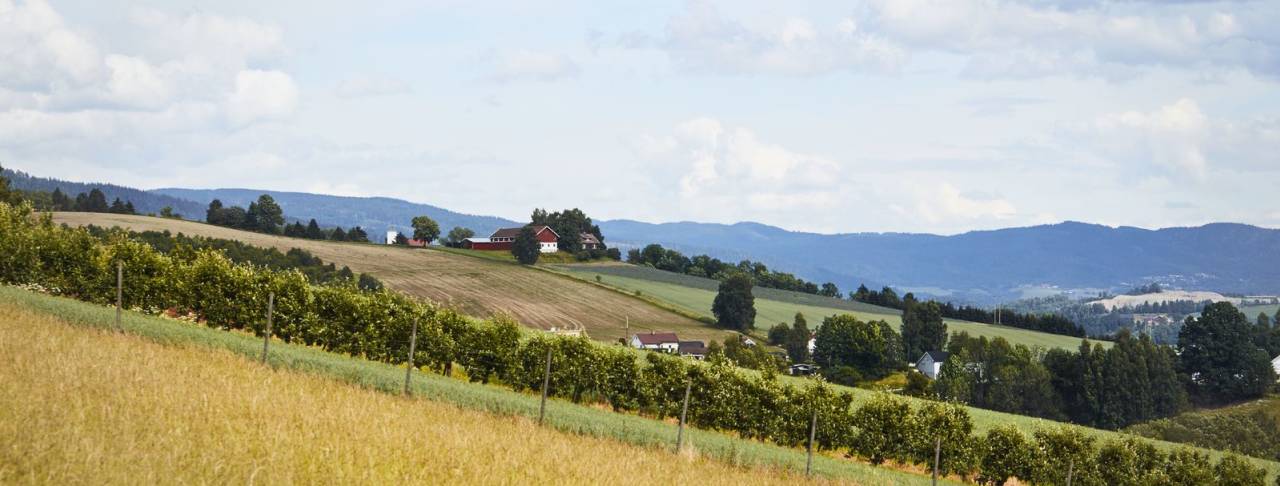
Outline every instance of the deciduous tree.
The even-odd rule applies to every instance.
[[[750,277],[744,274],[735,274],[719,284],[718,292],[713,302],[712,311],[720,327],[745,331],[753,330],[756,313],[752,291],[753,283]]]
[[[531,226],[525,226],[520,231],[518,235],[514,240],[511,252],[520,264],[531,265],[536,263],[540,256],[540,243],[537,239],[536,234]]]
[[[424,242],[428,245],[440,237],[440,229],[438,223],[429,217],[424,215],[415,217],[411,220],[411,225],[414,229],[413,238]]]

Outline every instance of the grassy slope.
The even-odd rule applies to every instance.
[[[674,424],[553,400],[548,402],[547,424],[553,428],[645,446],[669,447],[675,432]],[[300,346],[272,343],[272,366],[310,372],[378,390],[398,393],[403,383],[404,369],[342,356]],[[535,417],[538,409],[537,397],[496,387],[472,384],[432,374],[415,374],[413,393],[464,408],[518,416]],[[243,334],[224,332],[167,319],[139,315],[125,312],[124,327],[130,332],[159,342],[183,345],[190,344],[221,349],[253,358],[261,355],[261,339]],[[686,437],[701,454],[738,465],[803,468],[803,452],[749,441],[737,440],[723,434],[699,430],[686,430]],[[91,327],[109,327],[114,310],[72,300],[35,294],[10,287],[0,287],[0,305],[14,304],[51,314],[77,325]],[[919,481],[916,476],[819,455],[815,459],[814,470],[824,476],[881,484],[909,484]],[[1051,421],[979,409],[968,408],[977,432],[982,433],[997,425],[1012,424],[1027,433],[1059,424]],[[1119,439],[1130,435],[1069,425],[1101,440]],[[836,386],[852,393],[857,405],[873,396],[872,391]],[[1267,468],[1272,476],[1280,475],[1280,463],[1251,459],[1254,463]],[[1178,444],[1147,439],[1162,450],[1170,450]],[[1223,454],[1217,451],[1202,449],[1216,460]],[[799,385],[802,378],[780,376]]]
[[[473,384],[431,374],[415,374],[412,394],[466,409],[490,412],[512,418],[498,419],[483,427],[502,427],[496,437],[503,442],[519,437],[504,455],[490,463],[477,466],[482,468],[511,463],[511,459],[531,450],[523,444],[537,444],[542,440],[562,440],[528,425],[525,417],[537,416],[539,403],[537,396],[519,393],[496,387]],[[84,396],[82,391],[96,388],[94,373],[106,372],[101,367],[117,367],[125,357],[96,357],[91,353],[65,351],[45,360],[56,361],[77,357],[69,368],[72,376],[49,377],[40,381],[54,384],[49,397],[31,401],[32,391],[24,388],[13,388],[8,377],[0,381],[0,440],[12,444],[30,440],[40,441],[38,434],[79,434],[78,429],[62,430],[57,418],[40,419],[43,427],[6,427],[2,424],[26,424],[25,420],[5,420],[5,413],[63,413],[57,410],[41,411],[44,405],[63,405],[53,397]],[[145,338],[140,340],[122,336],[115,337],[130,350],[144,342],[159,342],[192,352],[194,348],[219,350],[217,361],[231,360],[230,354],[241,356],[234,359],[239,367],[257,368],[248,372],[253,380],[258,380],[264,388],[283,378],[244,360],[257,358],[261,352],[261,340],[251,335],[221,331],[177,321],[126,312],[123,323],[127,333]],[[0,287],[0,329],[6,334],[0,335],[0,363],[7,367],[36,359],[16,350],[37,339],[30,334],[11,334],[13,329],[25,322],[36,322],[53,314],[61,321],[80,327],[105,328],[111,326],[114,310],[68,299],[40,295],[9,287]],[[627,450],[650,453],[671,446],[676,432],[673,424],[552,399],[548,402],[547,424],[550,428],[597,438],[610,439],[641,447]],[[345,423],[333,425],[357,434],[362,431],[387,435],[398,454],[413,449],[414,434],[399,435],[391,428],[417,431],[421,428],[400,420],[417,420],[407,416],[422,413],[429,419],[440,409],[437,405],[417,405],[413,402],[365,394],[358,395],[365,401],[360,407],[341,407],[317,392],[297,393],[300,406],[306,406],[316,413],[334,414]],[[333,378],[374,390],[399,394],[405,369],[324,352],[315,349],[276,342],[272,344],[270,362],[274,368],[301,371],[311,374],[311,378]],[[692,429],[684,431],[687,442],[701,456],[736,465],[802,471],[805,459],[803,451],[738,439],[719,433]],[[163,429],[170,432],[195,434],[209,426],[243,434],[246,440],[255,441],[227,452],[265,454],[267,445],[274,447],[294,447],[293,439],[302,447],[317,441],[322,448],[329,433],[311,426],[297,428],[273,420],[268,424],[255,424],[267,429],[265,438],[254,434],[252,422],[244,422],[242,416],[208,424],[176,422]],[[814,471],[820,476],[869,484],[926,484],[925,477],[821,455],[815,458]],[[59,446],[64,440],[37,442],[49,447],[22,455],[16,464],[9,462],[8,449],[0,450],[0,471],[11,475],[25,464],[42,464],[52,468],[73,455],[73,465],[104,458],[93,451],[116,450],[117,443],[105,449],[94,444]],[[614,448],[616,444],[583,439],[572,447],[580,454],[589,450],[590,457],[559,457],[560,461],[579,462],[589,469],[597,466],[607,469],[612,462],[609,456],[628,457],[628,452]],[[189,407],[198,407],[215,392],[215,382],[198,390],[176,390],[147,392],[147,396],[164,397],[181,413],[190,413]],[[237,413],[252,414],[259,410],[271,414],[277,403],[284,407],[293,406],[290,402],[276,402],[284,396],[296,394],[290,392],[266,394],[259,390],[228,394],[240,401],[238,406],[251,405],[248,409],[239,408]],[[118,401],[100,406],[81,407],[77,410],[135,415],[132,411],[110,412],[127,408],[147,408],[131,403],[126,407],[120,407],[131,395],[107,385],[99,397]],[[159,440],[145,433],[132,438],[127,435],[119,439],[162,450],[175,447],[174,461],[193,460],[184,452],[185,443],[142,444],[137,441]],[[311,451],[317,454],[327,454],[348,457],[355,462],[361,460],[355,454],[362,451],[361,447],[344,441],[325,450]],[[143,351],[138,351],[138,358],[147,369],[166,370],[185,369],[196,365],[191,363],[172,365],[150,357]],[[488,469],[492,476],[477,476],[481,482],[502,482],[513,466]],[[455,429],[474,422],[486,422],[480,416],[468,415],[455,422],[451,417],[446,427]],[[124,380],[136,386],[165,379],[150,377]],[[208,374],[202,370],[192,370],[191,377],[212,377],[216,383],[222,372]],[[288,414],[289,420],[319,420],[301,412]],[[386,426],[369,428],[362,417],[371,413],[374,420]],[[444,452],[432,453],[429,445],[414,456],[447,456]],[[222,467],[241,466],[236,461],[253,461],[249,456],[238,456]],[[174,467],[174,473],[183,474],[183,468],[157,459],[159,467]],[[399,402],[399,412],[382,408],[384,404]],[[184,374],[171,378],[182,383],[192,383]],[[155,411],[164,405],[158,400],[146,406]],[[332,388],[312,380],[317,391]],[[310,467],[321,468],[322,464],[303,458]],[[492,443],[486,438],[475,437],[481,446]],[[11,407],[7,404],[19,402],[30,403],[21,407]],[[200,397],[200,400],[178,400],[183,396]],[[224,478],[210,477],[208,481],[222,483]],[[110,434],[110,430],[93,429],[95,433]],[[81,449],[60,451],[59,447],[76,447]],[[192,421],[208,420],[206,416],[200,415]],[[587,476],[587,481],[598,482],[595,476]],[[559,470],[552,469],[547,474],[559,475]],[[541,464],[548,468],[561,467],[551,464]],[[471,469],[463,467],[463,473],[470,474]],[[649,484],[648,476],[638,479]],[[84,363],[78,359],[82,355],[88,358]],[[0,483],[6,483],[5,476],[0,475]],[[368,482],[353,476],[352,481]],[[81,453],[87,453],[89,457],[77,458]],[[448,482],[450,476],[438,476]],[[578,474],[567,469],[564,474]],[[420,471],[413,474],[426,474],[430,471]],[[716,479],[704,476],[701,481]],[[675,460],[668,456],[667,465]],[[428,442],[435,439],[427,433]],[[701,465],[706,461],[690,461]],[[145,424],[137,424],[141,427],[153,427]],[[35,355],[50,354],[36,351]],[[447,462],[448,457],[436,458]],[[34,374],[40,370],[26,370]],[[452,474],[448,470],[438,474]],[[345,431],[335,437],[344,437]]]
[[[639,291],[643,294],[667,301],[691,313],[707,315],[716,294],[714,280],[674,274],[654,269],[629,265],[586,264],[582,265],[558,265],[554,267],[586,280],[595,281],[596,275],[600,276],[600,282],[629,292]],[[781,322],[791,322],[796,312],[804,313],[812,329],[825,317],[836,314],[849,313],[864,319],[884,320],[895,326],[901,324],[900,311],[871,305],[793,292],[758,288],[753,291],[756,295],[757,329],[762,330]],[[987,324],[948,319],[948,332],[966,331],[974,336],[1002,337],[1011,342],[1030,346],[1059,347],[1074,350],[1080,345],[1080,338]]]
[[[304,240],[242,231],[195,222],[138,216],[92,213],[63,213],[54,213],[54,221],[71,225],[119,226],[138,231],[153,230],[238,240],[251,245],[281,249],[302,248],[329,262],[378,277],[389,287],[409,294],[451,304],[468,314],[483,317],[498,312],[509,312],[525,325],[545,329],[552,327],[571,328],[581,326],[595,339],[609,341],[624,336],[627,319],[634,326],[670,329],[690,338],[703,339],[722,339],[726,332],[639,299],[573,279],[492,259],[475,258],[445,251],[430,251],[380,245]]]

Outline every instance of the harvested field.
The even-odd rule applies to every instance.
[[[501,312],[509,313],[526,326],[538,328],[582,328],[596,340],[613,340],[623,336],[628,317],[633,331],[650,329],[675,331],[683,337],[698,339],[722,338],[726,333],[703,323],[617,292],[567,277],[510,263],[440,251],[367,244],[307,240],[249,232],[188,221],[116,214],[59,212],[54,214],[55,222],[76,226],[93,225],[108,227],[115,226],[137,231],[153,230],[235,240],[259,247],[272,247],[284,251],[294,248],[304,249],[328,262],[348,266],[354,271],[374,275],[392,289],[451,305],[470,315],[485,317]]]

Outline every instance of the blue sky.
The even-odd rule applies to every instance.
[[[0,0],[0,164],[41,175],[151,187],[246,187],[405,198],[469,213],[525,218],[532,207],[581,207],[596,218],[659,221],[759,222],[818,232],[901,231],[942,233],[1073,220],[1159,228],[1228,220],[1280,228],[1280,2],[1005,1],[725,2],[307,2],[19,2]]]

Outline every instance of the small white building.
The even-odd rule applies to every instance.
[[[949,353],[941,351],[928,351],[923,354],[916,364],[916,369],[927,377],[936,380],[940,372],[942,366],[949,356]]]
[[[1280,377],[1280,356],[1278,356],[1272,360],[1272,365],[1278,377]],[[1277,380],[1280,381],[1280,379]]]
[[[385,244],[390,245],[395,245],[397,236],[399,236],[400,232],[393,230],[387,230]]]
[[[679,352],[680,343],[676,334],[669,332],[659,333],[651,332],[646,334],[637,334],[633,335],[630,341],[631,346],[638,349],[650,350],[675,354]]]

